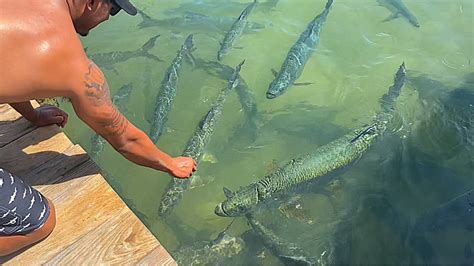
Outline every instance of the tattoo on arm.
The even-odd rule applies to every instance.
[[[106,120],[100,123],[103,127],[108,129],[106,135],[111,136],[119,136],[123,134],[126,130],[128,127],[129,123],[127,119],[114,107],[111,109],[113,110],[109,118]]]
[[[101,72],[94,62],[90,61],[88,68],[88,72],[84,76],[85,88],[86,86],[85,94],[91,101],[93,105],[97,107],[105,105],[109,105],[110,107],[107,118],[98,123],[107,130],[105,136],[119,136],[123,134],[128,127],[129,123],[127,119],[114,107],[110,99],[109,90],[107,83]]]
[[[84,76],[84,80],[86,89],[85,92],[86,96],[90,98],[95,106],[100,106],[110,102],[109,90],[108,85],[103,75],[96,65],[91,60],[88,66],[88,72]]]

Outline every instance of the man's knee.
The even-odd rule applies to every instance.
[[[0,236],[0,256],[6,256],[15,252],[23,248],[27,247],[40,241],[44,239],[49,236],[55,227],[56,223],[56,217],[54,204],[47,198],[48,205],[50,210],[47,218],[42,226],[28,234],[24,235],[20,235]]]
[[[42,237],[41,239],[45,238],[46,237],[52,232],[55,227],[56,223],[56,218],[55,207],[52,201],[48,199],[47,199],[50,210],[49,215],[45,223],[38,229],[35,231],[40,231]]]

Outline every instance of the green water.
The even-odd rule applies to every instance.
[[[474,56],[474,5],[472,0],[404,0],[405,4],[417,18],[422,27],[416,28],[403,18],[381,22],[392,13],[374,0],[335,0],[321,33],[321,41],[313,55],[308,61],[298,82],[313,82],[306,86],[294,86],[277,99],[267,100],[264,95],[273,77],[271,69],[279,69],[289,49],[312,19],[323,10],[325,0],[279,0],[274,8],[257,7],[249,17],[249,21],[262,24],[265,28],[241,36],[234,45],[243,48],[231,50],[222,63],[233,67],[246,58],[241,74],[255,98],[261,118],[256,139],[252,139],[242,125],[246,118],[236,94],[230,94],[207,151],[216,158],[215,162],[202,161],[197,173],[206,185],[188,191],[168,222],[159,218],[157,212],[162,193],[170,179],[169,175],[134,165],[123,158],[108,145],[97,162],[109,174],[108,181],[170,252],[175,255],[177,249],[213,239],[233,220],[214,215],[215,205],[224,200],[223,187],[235,190],[261,178],[275,167],[317,148],[368,122],[379,109],[379,100],[392,83],[395,71],[402,62],[406,63],[410,78],[398,98],[394,121],[386,135],[353,166],[337,176],[329,189],[331,198],[305,190],[300,199],[303,207],[314,222],[310,224],[282,214],[275,203],[257,214],[260,220],[282,238],[296,244],[324,263],[330,251],[327,243],[339,243],[333,254],[337,263],[372,264],[432,263],[457,264],[470,262],[469,247],[474,251],[474,232],[472,227],[460,227],[458,222],[449,223],[439,231],[427,230],[426,237],[430,251],[406,240],[419,218],[429,215],[432,209],[473,188],[473,141],[474,68],[471,62]],[[148,133],[156,95],[164,73],[188,34],[194,33],[195,58],[214,61],[224,32],[208,25],[192,26],[164,23],[159,26],[139,29],[140,16],[132,17],[120,14],[92,31],[90,35],[82,40],[89,54],[139,49],[152,35],[161,34],[151,52],[165,62],[158,62],[141,57],[115,64],[115,70],[104,70],[112,94],[125,84],[133,82],[133,89],[126,116],[137,126]],[[173,156],[180,155],[197,124],[219,92],[226,84],[226,80],[208,74],[204,69],[185,64],[180,75],[176,99],[158,147]],[[164,20],[182,16],[187,11],[198,12],[216,18],[235,19],[246,5],[246,1],[136,0],[136,5],[155,19]],[[249,239],[244,250],[226,263],[272,265],[281,263],[250,231],[245,218],[237,218],[228,233]],[[72,115],[66,133],[89,151],[93,132]],[[345,226],[328,226],[338,221]],[[71,107],[65,104],[64,108],[72,113]]]

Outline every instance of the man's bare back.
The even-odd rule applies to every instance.
[[[27,1],[3,0],[0,12],[0,55],[2,62],[0,69],[0,103],[8,103],[36,126],[44,126],[55,124],[64,127],[67,122],[68,115],[57,107],[45,106],[34,109],[29,102],[33,99],[48,98],[61,96],[69,98],[78,117],[105,139],[120,153],[134,163],[166,172],[178,178],[189,178],[196,169],[194,159],[187,157],[172,157],[158,149],[143,131],[138,129],[125,118],[112,104],[106,79],[96,64],[87,58],[77,34],[86,36],[90,30],[122,9],[132,15],[136,15],[136,8],[127,0],[33,0]],[[6,178],[11,178],[11,187],[0,186],[0,204],[7,205],[8,212],[0,214],[0,240],[0,256],[10,254],[19,249],[35,243],[49,235],[55,226],[54,204],[46,198],[46,203],[35,208],[25,208],[21,200],[2,202],[15,196],[17,189],[30,191],[38,200],[42,195],[15,176],[0,167],[0,181]],[[19,226],[11,227],[7,219],[11,213],[24,216],[26,225],[22,227],[29,232],[19,232]],[[30,217],[31,211],[37,211],[42,217],[37,224],[29,223],[26,217]],[[17,184],[25,186],[18,189]],[[42,216],[46,212],[48,216]]]
[[[0,11],[0,55],[2,59],[2,67],[0,79],[0,103],[9,103],[29,120],[35,119],[27,102],[32,99],[62,96],[70,98],[77,115],[95,131],[107,139],[116,150],[135,163],[170,173],[176,177],[185,178],[190,176],[195,168],[194,162],[191,158],[181,157],[173,158],[157,149],[145,134],[130,123],[111,103],[108,86],[104,76],[99,68],[87,58],[77,34],[87,35],[89,30],[108,19],[112,4],[106,0],[37,0],[27,1],[5,0]],[[57,111],[57,116],[64,120],[68,119],[61,111]],[[49,112],[53,115],[54,110],[50,108]]]

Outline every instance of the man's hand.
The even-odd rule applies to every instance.
[[[35,126],[39,127],[46,126],[54,124],[56,124],[60,127],[64,127],[66,124],[68,120],[68,114],[62,110],[54,106],[44,105],[34,109],[34,116],[33,116],[31,121]]]
[[[194,160],[190,157],[177,157],[172,159],[172,166],[170,167],[168,172],[172,175],[177,178],[181,178],[183,179],[191,177],[193,172],[196,171],[196,164]]]

